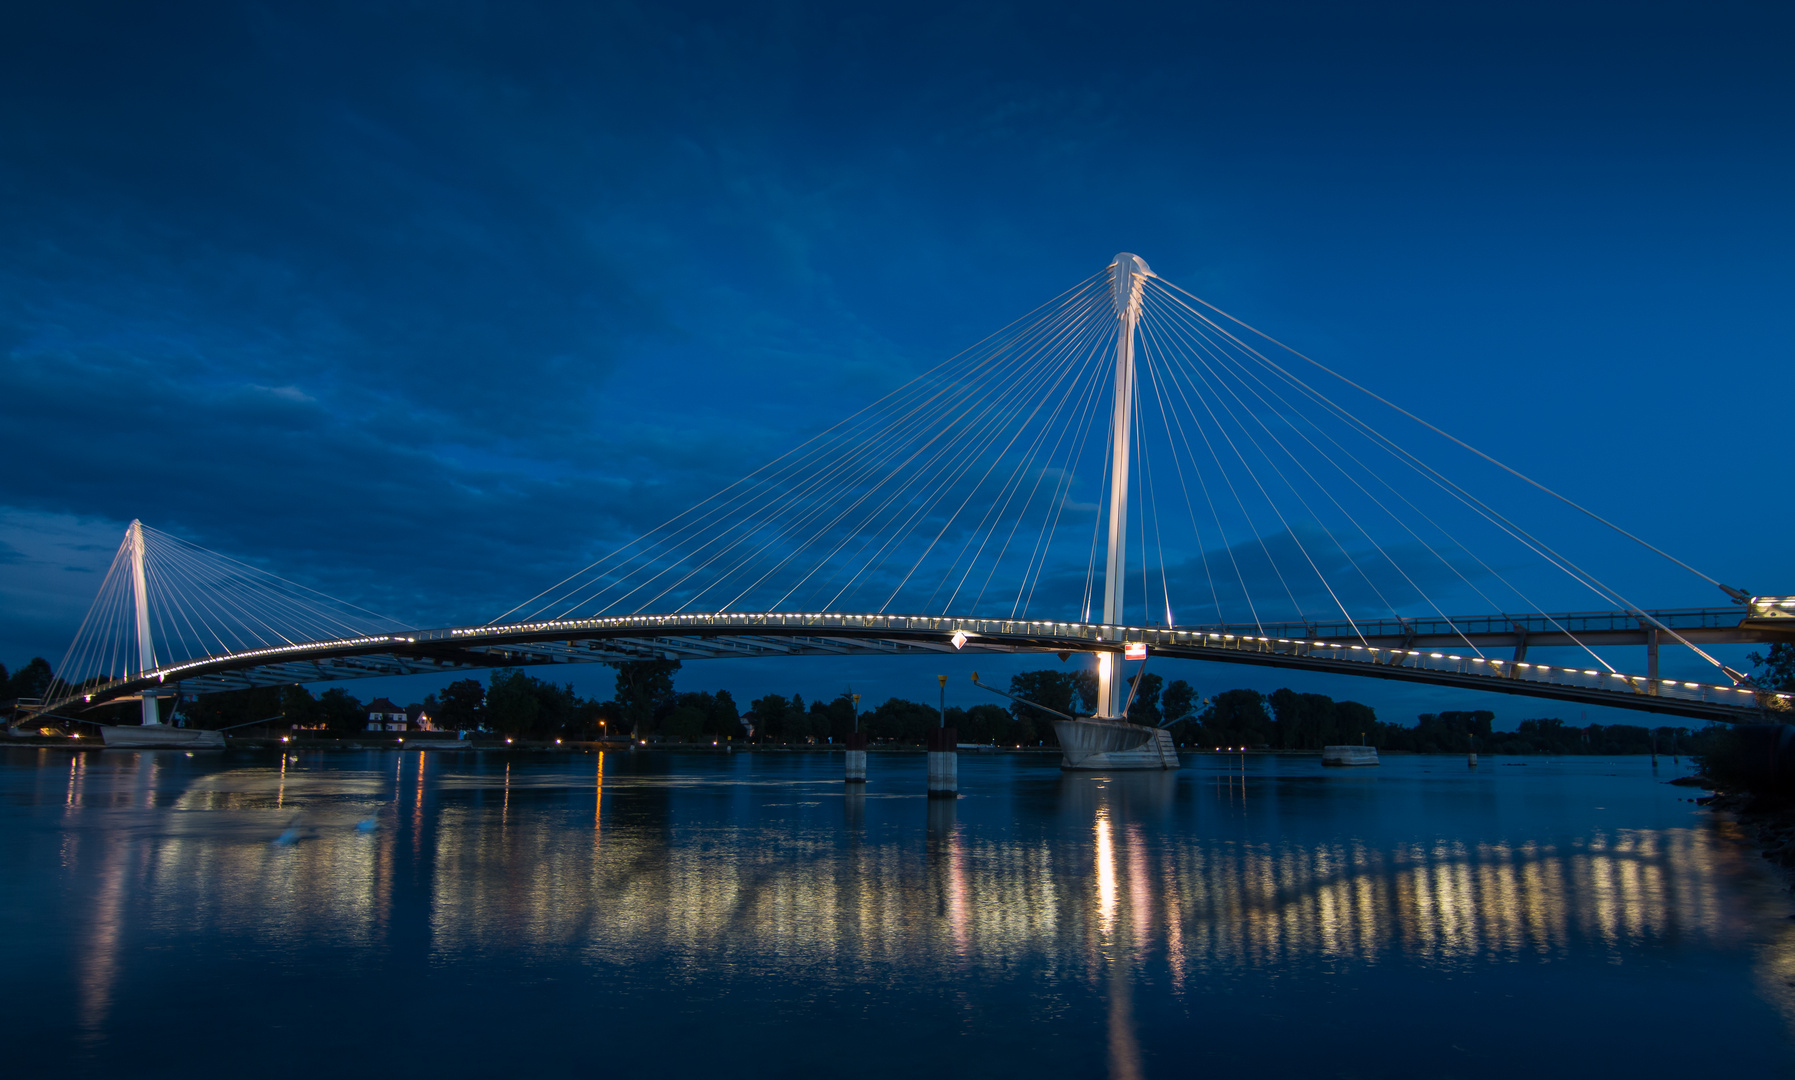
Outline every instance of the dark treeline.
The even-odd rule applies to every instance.
[[[22,698],[29,699],[39,698],[46,692],[53,678],[53,668],[44,658],[36,657],[10,675],[4,664],[0,664],[0,706]]]
[[[1385,750],[1435,753],[1542,754],[1628,754],[1698,752],[1704,735],[1685,728],[1593,724],[1578,728],[1556,718],[1526,719],[1512,732],[1493,731],[1494,712],[1483,710],[1420,714],[1414,727],[1380,721],[1368,705],[1283,689],[1267,695],[1249,689],[1220,693],[1201,715],[1195,742],[1203,746],[1243,746],[1271,749],[1317,749],[1323,746],[1362,743]]]
[[[435,728],[540,740],[618,737],[677,742],[724,740],[777,744],[837,742],[857,728],[875,742],[917,744],[944,719],[936,704],[893,697],[875,705],[843,692],[829,699],[768,694],[741,706],[728,691],[680,693],[673,687],[678,661],[617,662],[612,698],[581,698],[570,684],[556,684],[513,668],[493,670],[486,681],[470,678],[452,683],[417,705]],[[1413,726],[1380,721],[1370,705],[1284,689],[1267,694],[1247,689],[1228,690],[1204,701],[1187,681],[1141,675],[1127,707],[1131,721],[1170,728],[1180,746],[1306,750],[1361,742],[1385,750],[1429,753],[1574,754],[1699,753],[1712,736],[1682,728],[1617,725],[1572,726],[1555,717],[1523,720],[1514,732],[1495,732],[1492,711],[1424,713]],[[347,736],[364,733],[369,713],[362,701],[340,686],[316,694],[301,685],[210,694],[182,701],[178,712],[192,727],[221,728],[265,722],[282,731],[292,727]],[[963,742],[1028,747],[1056,746],[1051,713],[994,697],[993,703],[948,707],[944,718]],[[1096,704],[1096,679],[1090,671],[1043,669],[1010,677],[1009,693],[1059,713],[1089,716]],[[50,680],[50,665],[37,659],[10,676],[0,666],[0,701],[40,695]],[[91,719],[131,723],[135,704],[93,713]]]

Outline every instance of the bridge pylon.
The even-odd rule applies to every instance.
[[[1105,567],[1102,622],[1109,627],[1123,622],[1127,540],[1127,519],[1133,430],[1137,395],[1135,376],[1135,340],[1145,280],[1153,272],[1139,256],[1125,252],[1117,254],[1111,267],[1112,298],[1117,317],[1112,414],[1111,466],[1109,472],[1107,552]],[[1107,651],[1098,652],[1098,717],[1121,719],[1125,706],[1119,653]]]
[[[128,542],[130,546],[133,602],[139,664],[138,671],[144,673],[154,671],[157,667],[150,615],[145,566],[145,544],[141,520],[134,519],[129,528]],[[142,724],[148,726],[159,725],[159,702],[153,690],[147,688],[141,693]]]

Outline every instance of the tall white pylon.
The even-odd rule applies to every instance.
[[[144,561],[145,557],[145,543],[141,523],[134,518],[129,531],[131,550],[133,595],[138,648],[139,676],[156,668],[156,664],[149,612]],[[152,691],[146,688],[142,697],[142,724],[154,725],[159,723],[158,702]]]
[[[1127,517],[1131,463],[1131,438],[1136,400],[1134,344],[1145,278],[1152,274],[1145,261],[1126,251],[1117,255],[1111,267],[1113,300],[1118,319],[1112,421],[1108,543],[1104,584],[1103,625],[1112,627],[1122,621],[1127,539]],[[1124,700],[1119,654],[1101,651],[1098,655],[1098,717],[1122,719]]]

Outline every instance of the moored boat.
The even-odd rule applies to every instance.
[[[219,731],[194,728],[184,728],[161,724],[133,725],[120,726],[102,725],[100,729],[104,746],[111,748],[152,749],[162,748],[179,749],[222,749],[226,745],[223,733]]]
[[[1322,762],[1323,766],[1375,766],[1380,764],[1376,749],[1368,746],[1356,745],[1336,745],[1323,747]]]

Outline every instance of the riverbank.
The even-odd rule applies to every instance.
[[[1726,816],[1739,827],[1743,839],[1755,845],[1764,859],[1790,872],[1785,881],[1795,891],[1795,803],[1785,798],[1718,790],[1715,782],[1704,776],[1682,778],[1682,784],[1710,789],[1713,794],[1697,799],[1697,803]]]
[[[239,749],[327,751],[410,750],[554,753],[628,752],[731,753],[840,753],[846,749],[842,744],[814,743],[752,743],[724,740],[684,742],[619,739],[585,740],[543,740],[484,736],[471,739],[458,738],[456,732],[412,732],[404,734],[261,736],[227,735],[228,747]],[[1320,758],[1322,749],[1179,747],[1180,754],[1192,758]],[[93,749],[105,748],[97,736],[33,735],[0,739],[0,746]],[[960,754],[1059,755],[1058,746],[1017,747],[986,744],[959,744]],[[924,744],[870,743],[865,749],[872,754],[925,754]],[[1479,759],[1532,759],[1571,760],[1588,755],[1479,752]],[[1435,757],[1464,759],[1465,755],[1456,751],[1431,754],[1419,751],[1380,748],[1381,758]],[[1647,757],[1642,753],[1609,756]]]

